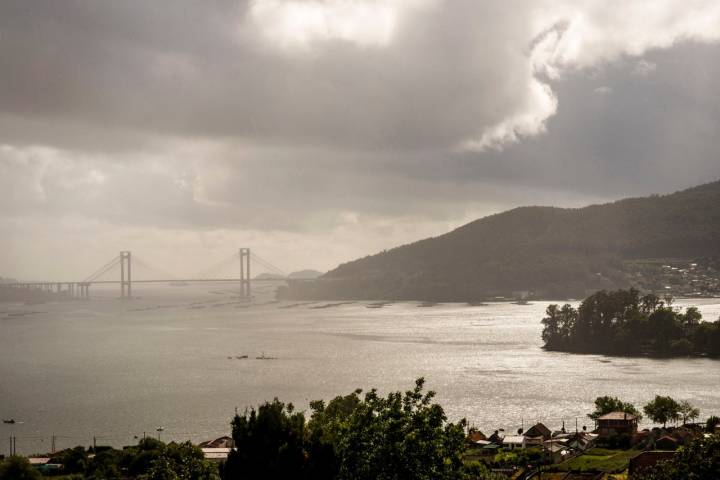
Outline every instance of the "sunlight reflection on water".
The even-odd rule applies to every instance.
[[[690,400],[705,414],[719,413],[720,361],[696,358],[663,360],[576,355],[541,350],[540,323],[547,302],[536,301],[533,305],[496,304],[474,307],[461,304],[442,304],[419,309],[413,302],[366,309],[366,303],[311,302],[273,303],[243,308],[229,289],[210,293],[193,287],[145,289],[143,297],[127,303],[115,299],[112,292],[97,292],[94,301],[0,306],[0,417],[24,420],[22,425],[2,425],[1,435],[17,434],[18,452],[46,451],[52,434],[57,434],[59,447],[90,443],[94,434],[103,443],[118,445],[133,443],[133,436],[164,426],[163,438],[202,440],[227,433],[235,407],[241,409],[276,396],[305,410],[309,400],[347,393],[357,388],[409,389],[415,378],[423,375],[452,420],[464,417],[485,431],[501,427],[512,430],[529,421],[544,420],[552,428],[579,420],[582,426],[595,396],[609,394],[642,404],[658,392]],[[716,300],[678,301],[678,306],[697,304],[708,321],[719,318],[720,305]]]

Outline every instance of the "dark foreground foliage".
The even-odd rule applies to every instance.
[[[585,299],[577,310],[568,304],[561,307],[554,304],[547,307],[546,316],[542,321],[544,327],[542,336],[546,349],[572,352],[629,355],[648,354],[662,356],[702,354],[712,356],[720,356],[720,320],[713,322],[702,322],[701,313],[694,307],[687,308],[685,312],[673,308],[670,299],[662,299],[652,294],[641,296],[637,289],[611,291],[600,291]]]
[[[92,458],[89,454],[94,452],[81,446],[58,452],[50,462],[63,465],[62,478],[97,480],[122,480],[127,479],[150,480],[219,480],[217,466],[205,461],[201,450],[188,442],[167,444],[151,438],[141,439],[138,445],[119,450],[108,447],[99,447]],[[25,457],[11,457],[0,463],[0,480],[36,480],[42,477],[35,468],[31,466]]]
[[[360,480],[405,479],[456,479],[467,478],[462,459],[464,451],[465,422],[454,423],[448,422],[442,407],[432,401],[434,392],[423,393],[423,379],[418,379],[414,389],[404,393],[394,392],[385,397],[372,390],[361,397],[359,390],[343,397],[337,397],[326,405],[323,401],[311,402],[312,415],[309,422],[290,405],[286,405],[276,399],[235,418],[233,422],[233,436],[238,451],[232,453],[223,472],[223,479],[230,480],[272,478]],[[481,478],[482,466],[474,465],[471,478]]]
[[[34,467],[33,469],[27,458],[16,456],[11,456],[0,462],[0,480],[37,480],[41,478],[41,476]]]
[[[672,460],[660,463],[637,478],[639,480],[703,480],[720,479],[720,437],[716,435],[696,440],[687,446],[681,448]]]

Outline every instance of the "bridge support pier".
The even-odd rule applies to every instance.
[[[132,256],[130,251],[120,251],[121,289],[121,298],[126,299],[131,299],[132,297],[131,262]]]
[[[250,248],[239,248],[240,268],[240,294],[243,299],[251,300],[251,282],[250,259]]]

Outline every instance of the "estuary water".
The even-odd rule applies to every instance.
[[[228,434],[234,412],[276,397],[307,411],[308,401],[375,387],[382,392],[411,389],[416,378],[423,376],[452,421],[463,417],[484,431],[504,428],[509,431],[539,420],[554,428],[586,424],[595,396],[610,394],[642,405],[658,393],[692,401],[705,416],[720,413],[720,361],[697,358],[669,359],[624,358],[544,352],[541,348],[541,323],[547,300],[527,305],[496,303],[485,305],[395,303],[381,306],[363,302],[271,302],[269,293],[250,306],[239,301],[231,286],[141,287],[132,301],[119,300],[114,290],[93,290],[93,300],[54,302],[33,305],[0,304],[0,418],[15,418],[16,425],[0,424],[0,452],[6,454],[9,436],[14,435],[18,453],[49,452],[53,434],[57,448],[96,443],[118,446],[131,444],[144,435],[160,436],[164,439],[201,441]],[[677,306],[697,305],[707,321],[720,317],[720,300],[679,300]]]

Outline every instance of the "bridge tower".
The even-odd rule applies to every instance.
[[[240,268],[240,293],[242,298],[249,299],[251,298],[251,287],[250,256],[250,248],[239,248]]]
[[[121,251],[120,254],[121,288],[121,298],[126,299],[132,298],[132,287],[131,272],[132,256],[130,251]]]

